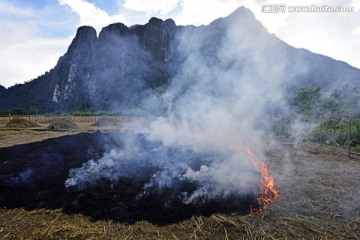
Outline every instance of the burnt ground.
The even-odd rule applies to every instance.
[[[215,213],[225,213],[236,212],[240,214],[248,214],[251,210],[250,206],[254,208],[258,206],[255,193],[238,196],[231,196],[224,199],[203,201],[192,204],[184,204],[178,196],[178,192],[190,191],[196,187],[188,183],[175,193],[171,188],[161,192],[153,191],[140,198],[137,196],[144,192],[143,186],[150,179],[140,180],[122,178],[114,183],[104,179],[83,189],[71,188],[66,188],[64,183],[69,176],[70,169],[79,167],[90,159],[96,160],[100,158],[110,149],[122,147],[118,137],[112,137],[116,134],[121,136],[121,133],[97,133],[83,133],[61,137],[33,143],[4,148],[0,149],[1,160],[0,165],[0,207],[8,209],[23,208],[27,210],[32,210],[41,208],[50,209],[62,209],[67,214],[80,213],[94,219],[101,220],[105,219],[133,223],[140,220],[145,220],[157,224],[169,224],[190,218],[196,215],[209,216]]]
[[[93,189],[75,192],[67,191],[63,186],[64,181],[68,176],[68,171],[57,171],[50,167],[53,162],[40,164],[36,174],[25,170],[33,168],[32,162],[21,156],[24,151],[38,160],[43,159],[56,148],[58,153],[51,156],[53,160],[63,156],[63,160],[56,164],[62,169],[78,167],[92,155],[101,154],[105,150],[98,144],[99,138],[112,144],[110,138],[105,138],[99,133],[91,135],[85,133],[74,135],[74,142],[64,143],[61,138],[45,140],[51,148],[40,147],[36,143],[0,149],[1,198],[0,219],[0,239],[183,239],[360,239],[360,158],[348,159],[345,152],[341,149],[313,144],[303,144],[297,145],[286,143],[272,146],[266,155],[269,162],[269,167],[275,178],[281,196],[262,212],[244,215],[226,209],[219,211],[219,203],[211,203],[204,209],[195,206],[195,211],[191,209],[182,215],[181,207],[175,205],[171,214],[158,203],[163,201],[162,197],[146,199],[146,204],[140,203],[134,204],[131,200],[136,189],[140,188],[141,184],[122,180],[122,186],[128,184],[129,188],[107,188],[108,184],[99,185]],[[13,157],[16,153],[20,160],[14,162],[13,158],[5,160],[4,156]],[[23,183],[29,176],[33,176],[30,185]],[[10,187],[7,183],[9,179],[18,183]],[[120,201],[111,193],[123,194]],[[107,207],[105,211],[98,206],[99,201]],[[81,147],[76,145],[79,140],[85,147],[80,151]],[[126,214],[117,216],[110,212]],[[254,196],[248,196],[251,202]],[[53,186],[60,186],[56,191]],[[58,176],[47,178],[42,176]],[[154,215],[161,218],[153,219]],[[78,149],[68,154],[74,148]],[[170,221],[173,216],[176,220]],[[164,220],[169,221],[165,225]]]

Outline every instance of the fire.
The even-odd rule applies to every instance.
[[[259,183],[260,188],[259,193],[260,196],[257,199],[259,207],[255,211],[260,211],[265,209],[267,205],[268,205],[276,199],[278,198],[279,194],[276,188],[275,187],[275,182],[274,178],[270,173],[265,162],[261,161],[255,159],[255,155],[252,149],[248,146],[247,146],[245,150],[254,166],[256,170],[260,173],[261,179]]]
[[[266,162],[255,158],[255,154],[253,150],[247,144],[245,151],[253,164],[255,169],[260,175],[259,188],[259,192],[255,193],[259,195],[257,198],[258,206],[254,208],[254,207],[250,206],[252,212],[259,212],[266,209],[267,205],[273,202],[279,197],[279,193],[275,186],[275,180],[269,171]],[[242,151],[242,147],[241,144],[231,145],[226,145],[220,141],[214,141],[217,145],[221,146],[233,151]],[[192,138],[201,141],[209,141],[206,137],[199,135],[191,135]]]

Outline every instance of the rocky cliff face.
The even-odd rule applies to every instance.
[[[6,90],[6,88],[4,86],[0,85],[0,94],[5,92]]]
[[[95,29],[91,27],[80,27],[77,32],[77,33],[66,54],[59,60],[55,70],[56,80],[51,100],[55,108],[59,105],[66,109],[70,109],[82,104],[85,91],[84,87],[84,83],[88,77],[89,69],[92,67],[91,60],[94,53],[94,48],[97,38]]]
[[[6,96],[6,88],[1,85],[0,86],[0,99],[7,97]]]
[[[207,26],[177,26],[173,20],[169,19],[165,21],[152,17],[147,24],[128,27],[121,23],[114,23],[102,29],[98,36],[94,28],[86,26],[80,27],[66,54],[60,58],[54,69],[40,77],[25,84],[17,85],[6,90],[0,87],[0,110],[10,109],[16,107],[28,108],[34,105],[45,112],[85,110],[91,108],[120,111],[141,108],[144,99],[155,98],[164,93],[171,82],[182,80],[184,88],[191,86],[193,79],[215,76],[211,72],[218,68],[222,72],[235,69],[239,74],[243,71],[252,72],[261,80],[267,81],[265,72],[284,78],[283,83],[291,89],[319,86],[330,91],[346,85],[351,85],[358,82],[359,70],[351,67],[345,63],[334,60],[324,56],[314,54],[306,50],[293,48],[267,32],[250,11],[244,8],[240,8],[229,16],[216,20]],[[202,63],[202,69],[197,68],[198,63]]]
[[[156,88],[168,82],[170,76],[168,68],[171,56],[171,43],[174,38],[177,28],[172,20],[163,21],[159,19],[153,18],[144,26],[137,25],[130,28],[121,23],[112,24],[102,30],[97,38],[95,30],[91,27],[80,27],[68,51],[59,61],[55,69],[59,78],[56,82],[53,90],[52,103],[53,108],[69,109],[92,107],[102,109],[126,109],[135,107],[140,104],[143,95],[147,90]]]

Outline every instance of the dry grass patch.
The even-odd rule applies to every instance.
[[[13,210],[0,210],[0,235],[1,239],[251,239],[255,240],[260,239],[358,239],[360,235],[359,228],[360,222],[340,223],[332,218],[325,221],[310,217],[301,216],[283,217],[271,210],[266,213],[254,214],[247,216],[243,216],[215,214],[210,217],[204,217],[198,216],[176,224],[161,226],[154,225],[146,221],[140,221],[132,225],[111,221],[94,221],[80,214],[72,215],[66,215],[60,210],[41,210],[28,211],[21,209]]]

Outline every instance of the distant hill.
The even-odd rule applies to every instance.
[[[341,89],[346,89],[350,92],[358,91],[360,76],[360,70],[340,61],[302,49],[297,49],[285,43],[267,31],[248,9],[241,7],[228,17],[218,19],[206,26],[177,26],[173,20],[169,19],[165,21],[152,17],[147,24],[128,27],[121,23],[115,23],[103,28],[98,37],[94,28],[87,26],[80,27],[66,53],[59,60],[55,67],[43,75],[29,82],[5,89],[0,85],[0,110],[37,107],[41,112],[68,111],[82,111],[87,109],[131,111],[135,109],[144,109],[144,99],[158,99],[158,96],[164,94],[173,81],[182,77],[184,84],[192,85],[190,79],[202,77],[211,77],[209,71],[199,72],[189,59],[193,56],[197,56],[197,61],[211,69],[217,69],[226,75],[227,70],[236,68],[239,73],[253,71],[260,84],[262,80],[268,84],[269,78],[276,78],[285,91],[295,92],[306,87],[321,87],[324,91],[331,92]],[[161,110],[161,102],[154,103],[150,111]],[[239,78],[239,85],[250,80],[244,77]]]

